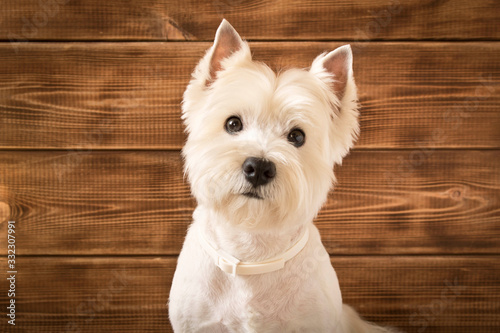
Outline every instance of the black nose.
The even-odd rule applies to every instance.
[[[270,161],[261,158],[249,157],[244,162],[242,166],[243,172],[247,180],[255,187],[266,184],[272,180],[276,175],[276,168],[274,163]]]

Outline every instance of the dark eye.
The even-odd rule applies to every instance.
[[[305,142],[305,133],[300,129],[293,129],[288,135],[287,140],[291,143],[296,147],[301,147]]]
[[[227,119],[225,125],[225,129],[228,133],[233,134],[238,132],[242,130],[243,128],[243,126],[240,118],[235,116],[234,116]]]

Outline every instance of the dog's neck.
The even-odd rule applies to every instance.
[[[281,230],[252,230],[232,225],[219,214],[209,209],[202,206],[198,206],[195,213],[195,220],[201,230],[209,241],[221,249],[242,261],[256,262],[272,258],[290,249],[300,238],[304,233],[307,223]]]

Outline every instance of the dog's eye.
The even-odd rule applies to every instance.
[[[227,119],[225,125],[225,129],[228,133],[233,134],[238,132],[242,130],[243,129],[243,125],[240,118],[235,116],[234,116]]]
[[[305,142],[305,133],[300,129],[293,129],[288,135],[287,140],[291,143],[296,147],[301,147]]]

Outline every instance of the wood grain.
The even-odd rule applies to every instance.
[[[403,40],[436,40],[440,39],[467,40],[498,40],[500,36],[498,4],[494,1],[479,0],[475,1],[459,0],[451,2],[386,0],[382,1],[363,0],[353,3],[318,0],[312,1],[297,0],[293,1],[282,0],[266,1],[216,0],[209,1],[151,0],[130,1],[124,0],[111,0],[104,2],[96,0],[83,1],[61,0],[48,1],[5,0],[0,15],[0,39],[20,41],[47,40],[211,40],[222,18],[228,19],[242,35],[251,40]]]
[[[35,43],[21,46],[17,55],[9,44],[0,44],[0,149],[45,149],[50,148],[79,149],[179,149],[185,140],[180,118],[180,101],[195,64],[210,45],[206,43]],[[500,49],[499,43],[369,43],[356,50],[354,70],[359,89],[361,102],[361,135],[357,148],[500,148],[500,114],[497,109],[500,102],[500,64],[497,60]],[[274,68],[294,66],[307,67],[318,53],[336,48],[340,43],[252,43],[255,59],[267,62]]]
[[[16,331],[39,332],[171,332],[167,314],[167,303],[171,280],[175,267],[176,257],[104,257],[100,258],[50,257],[22,257],[18,259],[20,267],[16,279],[16,306],[18,310],[16,318]],[[446,257],[435,256],[371,257],[348,257],[334,256],[331,261],[338,275],[345,302],[355,307],[366,318],[381,324],[388,324],[398,327],[406,332],[480,332],[494,332],[500,329],[500,302],[498,298],[500,269],[498,256],[468,256]],[[6,279],[0,281],[1,290],[8,290]],[[3,332],[7,330],[6,320],[1,320],[0,325]],[[1,293],[0,298],[3,305],[7,300],[7,293]],[[0,258],[0,264],[5,267],[5,258]]]
[[[19,252],[24,255],[107,255],[150,254],[155,255],[178,254],[195,204],[183,179],[179,152],[144,151],[130,152],[81,152],[5,151],[0,153],[0,207],[2,211],[1,230],[6,231],[6,220],[15,220],[18,224]],[[391,151],[355,151],[344,160],[343,166],[337,168],[338,184],[316,221],[330,254],[436,254],[499,253],[500,207],[500,151],[395,150]],[[0,238],[0,253],[6,251],[6,238]]]

